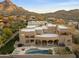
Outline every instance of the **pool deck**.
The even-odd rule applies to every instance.
[[[35,49],[46,50],[52,49],[50,50],[54,51],[52,52],[54,56],[55,54],[54,47],[39,47],[31,46],[29,47],[20,47],[15,49],[12,54],[15,54],[20,55],[25,54],[26,51],[30,49],[34,49],[33,48]],[[21,50],[24,49],[24,51]]]

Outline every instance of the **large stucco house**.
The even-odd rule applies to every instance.
[[[72,44],[72,37],[71,32],[70,32],[68,27],[64,25],[61,25],[49,23],[45,21],[28,21],[28,23],[27,27],[19,30],[19,38],[20,38],[19,42],[25,46],[45,46],[43,47],[50,46],[71,46]]]

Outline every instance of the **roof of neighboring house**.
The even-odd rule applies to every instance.
[[[69,28],[63,25],[58,25],[58,29],[67,29]]]
[[[42,26],[43,29],[48,29],[48,27],[46,26]]]
[[[48,22],[44,21],[29,21],[28,24],[31,25],[42,25]]]
[[[49,27],[44,26],[40,26],[35,28],[37,30],[49,29],[47,28]]]
[[[54,24],[48,23],[47,26],[50,27],[56,27],[56,24]]]
[[[37,27],[34,25],[31,25],[27,26],[27,28],[31,29]]]
[[[43,28],[41,27],[36,27],[35,30],[43,30]]]
[[[26,29],[21,29],[21,31],[28,32],[34,32],[36,30],[34,29],[28,29],[24,28]]]

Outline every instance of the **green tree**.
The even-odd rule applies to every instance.
[[[8,17],[8,18],[11,23],[13,21],[13,17],[11,16]]]
[[[0,15],[0,19],[3,19],[3,17],[4,16]]]
[[[5,39],[5,40],[9,38],[8,37],[4,32],[2,35]]]
[[[9,28],[3,28],[3,32],[6,36],[10,37],[12,34],[12,30]]]
[[[75,44],[79,44],[79,33],[78,33],[74,35],[73,36],[73,41]]]
[[[48,51],[49,54],[52,54],[52,50],[50,48]]]
[[[0,43],[1,45],[4,41],[4,39],[1,35],[0,37]]]

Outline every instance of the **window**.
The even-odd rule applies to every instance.
[[[65,46],[65,44],[63,43],[59,43],[59,46]]]
[[[55,40],[54,43],[56,45],[58,45],[59,40]]]
[[[66,40],[69,42],[71,42],[71,40]]]
[[[34,36],[29,36],[32,38],[36,37],[33,35]]]
[[[68,33],[64,32],[66,33],[61,33],[61,35],[68,35]]]
[[[26,40],[26,43],[29,43],[29,40]]]
[[[19,47],[25,46],[22,44],[18,44],[18,48]]]
[[[37,35],[39,35],[41,34],[37,32]]]
[[[35,41],[33,40],[31,40],[31,43]]]
[[[51,44],[54,42],[51,40],[49,40],[48,43]]]
[[[25,38],[29,38],[29,36],[25,36]]]
[[[31,36],[25,36],[25,38],[34,38],[36,36],[33,35]]]

